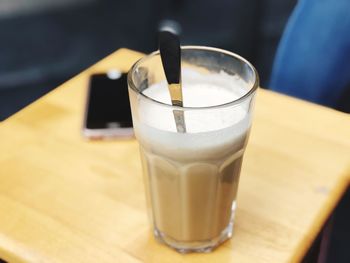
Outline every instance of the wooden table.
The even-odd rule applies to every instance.
[[[126,71],[142,54],[125,49],[121,49],[0,124],[0,258],[10,262],[85,262],[240,262],[298,262],[305,254],[349,184],[350,168],[350,116],[342,113],[264,90],[258,91],[254,123],[244,162],[238,196],[238,208],[233,238],[209,254],[194,254],[182,255],[156,242],[149,229],[145,208],[145,201],[137,141],[117,141],[90,142],[83,139],[80,133],[87,80],[90,73],[116,68]]]

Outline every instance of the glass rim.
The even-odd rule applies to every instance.
[[[248,91],[248,92],[236,99],[232,101],[222,104],[209,106],[193,107],[185,107],[176,106],[161,102],[149,97],[136,88],[136,86],[133,81],[132,76],[132,72],[134,72],[137,67],[145,61],[151,58],[160,54],[159,50],[153,52],[149,54],[144,56],[136,61],[130,69],[128,73],[127,80],[129,87],[134,91],[139,94],[147,100],[157,104],[164,107],[168,107],[172,109],[181,110],[199,110],[212,109],[223,108],[238,104],[246,99],[252,95],[256,91],[259,86],[259,77],[257,71],[253,65],[247,60],[239,55],[229,51],[222,49],[213,47],[201,46],[181,46],[181,49],[190,50],[199,50],[215,52],[224,54],[230,56],[243,62],[252,70],[254,77],[254,82],[252,86]]]

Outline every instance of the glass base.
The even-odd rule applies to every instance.
[[[178,241],[168,236],[159,230],[155,228],[154,231],[155,238],[160,242],[165,244],[172,248],[181,253],[189,253],[193,252],[202,253],[207,253],[212,251],[221,244],[227,240],[232,237],[233,229],[233,220],[230,220],[230,222],[228,225],[221,233],[218,237],[210,240],[190,242],[186,242]]]

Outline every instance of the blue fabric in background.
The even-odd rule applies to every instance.
[[[300,0],[296,6],[288,22],[281,40],[276,54],[270,81],[270,89],[290,95],[325,105],[335,107],[345,90],[350,84],[350,0]]]

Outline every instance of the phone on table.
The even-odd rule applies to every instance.
[[[87,98],[83,128],[83,133],[87,138],[94,139],[102,139],[123,137],[125,138],[133,136],[132,120],[128,94],[127,79],[127,74],[116,70],[112,70],[105,73],[94,74],[90,76],[88,88]]]

